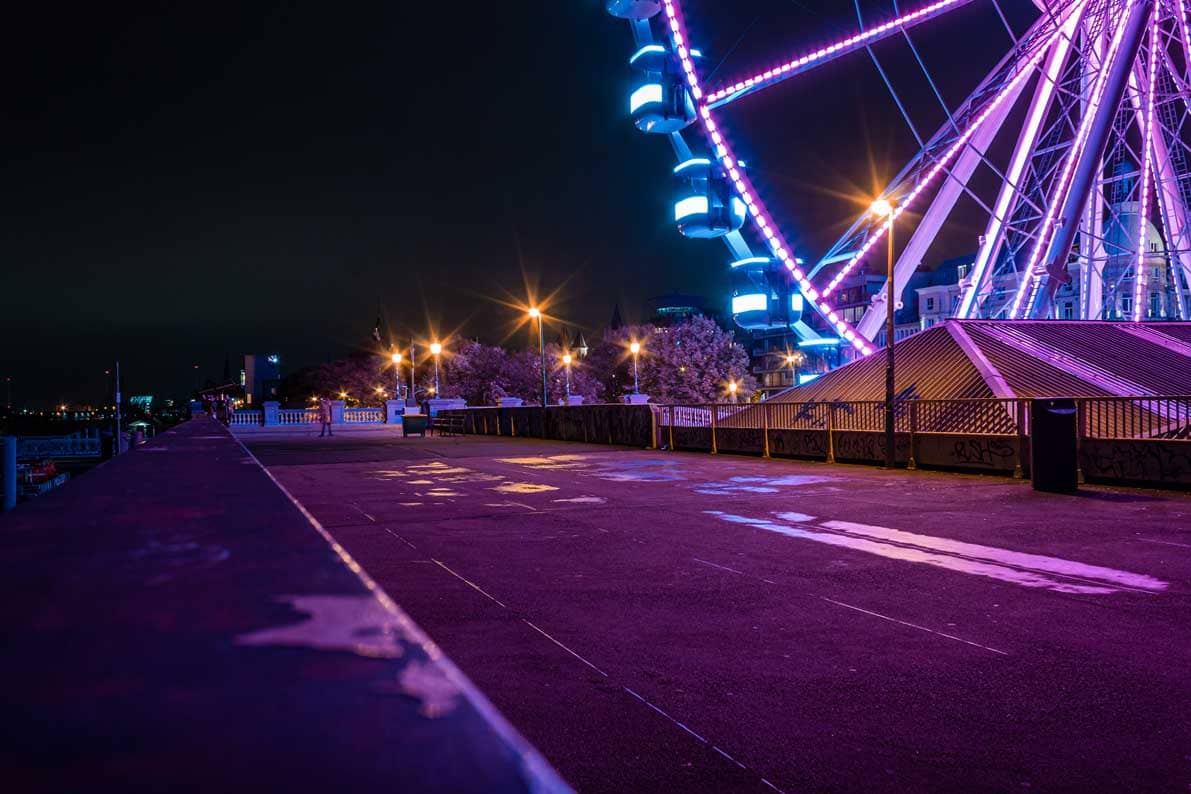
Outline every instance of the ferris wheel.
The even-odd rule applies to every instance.
[[[787,240],[788,218],[775,218],[760,196],[769,195],[734,153],[741,142],[731,114],[738,103],[780,102],[783,82],[808,79],[817,67],[867,50],[878,71],[882,69],[872,45],[895,36],[914,48],[910,32],[921,25],[947,25],[946,14],[977,2],[990,3],[1004,22],[998,0],[937,0],[900,12],[895,0],[889,18],[829,44],[804,50],[794,41],[759,72],[707,81],[700,51],[688,33],[701,5],[693,0],[605,0],[609,14],[629,21],[637,48],[628,61],[636,76],[627,107],[638,130],[668,137],[676,154],[674,220],[683,236],[724,240],[731,254],[734,319],[745,329],[788,328],[810,344],[833,336],[859,356],[871,354],[885,319],[890,291],[897,302],[962,198],[980,214],[974,259],[960,271],[949,314],[961,318],[1118,320],[1191,319],[1186,290],[1191,277],[1191,126],[1191,39],[1184,0],[1035,0],[1037,19],[1020,35],[1006,22],[1009,50],[960,105],[949,107],[935,89],[947,118],[880,193],[881,214],[866,212],[825,252],[796,251]],[[885,274],[884,253],[891,229],[896,229],[899,246],[891,273],[854,323],[841,315],[834,294],[862,268]],[[908,110],[886,78],[892,100],[913,129]]]

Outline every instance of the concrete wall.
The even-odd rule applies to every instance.
[[[1080,442],[1079,461],[1084,478],[1089,481],[1106,481],[1186,487],[1191,486],[1191,442],[1170,440],[1123,440],[1082,438]]]
[[[540,438],[640,447],[651,447],[654,432],[653,411],[648,405],[582,405],[570,406],[482,408],[442,411],[441,417],[460,416],[464,418],[465,432],[477,434]]]

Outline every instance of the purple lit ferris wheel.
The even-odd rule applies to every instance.
[[[837,340],[865,356],[882,328],[889,291],[897,301],[962,197],[978,209],[984,229],[973,262],[962,270],[950,314],[961,318],[1118,320],[1191,319],[1186,283],[1191,280],[1191,128],[1191,43],[1184,0],[1034,0],[1038,17],[1023,34],[1012,33],[1008,52],[959,105],[945,108],[947,119],[881,192],[888,214],[863,214],[826,252],[795,252],[736,153],[730,104],[781,101],[779,85],[896,36],[913,46],[909,32],[918,25],[945,25],[948,12],[983,0],[935,0],[817,49],[774,53],[772,63],[757,73],[706,82],[697,45],[688,38],[687,18],[696,4],[674,0],[605,0],[608,12],[630,23],[637,48],[628,61],[636,74],[628,109],[639,130],[668,136],[679,161],[675,169],[675,221],[684,236],[723,239],[732,255],[734,318],[744,328],[789,328],[805,342]],[[840,314],[833,294],[871,257],[881,257],[891,225],[900,239],[891,285],[887,281],[853,325]]]

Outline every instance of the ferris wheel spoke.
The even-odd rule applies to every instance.
[[[1167,53],[1163,53],[1166,68],[1157,77],[1155,100],[1159,107],[1150,130],[1149,142],[1158,207],[1166,238],[1166,249],[1174,265],[1173,276],[1177,285],[1180,274],[1191,282],[1191,220],[1186,193],[1181,187],[1191,188],[1191,178],[1186,149],[1179,136],[1179,131],[1188,114],[1185,91],[1176,86]],[[1180,288],[1174,289],[1178,315],[1183,319],[1191,319],[1191,309]]]
[[[1052,46],[1064,34],[1064,28],[1052,29],[1050,21],[1045,19],[1036,24],[1024,53],[1007,57],[968,99],[958,116],[968,125],[958,137],[952,135],[951,125],[944,125],[928,145],[883,192],[881,196],[898,199],[896,209],[890,217],[879,223],[870,217],[862,217],[833,251],[854,250],[850,260],[838,270],[823,290],[823,295],[829,295],[858,265],[863,258],[887,232],[890,227],[913,203],[916,198],[933,185],[936,177],[945,172],[962,152],[965,158],[975,157],[974,152],[983,152],[984,146],[971,146],[972,140],[986,123],[993,127],[999,126],[1042,59]],[[940,224],[959,194],[952,196],[949,189],[943,191],[943,212],[936,218]],[[1081,12],[1084,2],[1075,2],[1066,7],[1064,21]],[[981,134],[981,138],[995,134],[996,129]],[[937,226],[927,236],[932,239]],[[871,320],[865,324],[871,326],[876,322]],[[824,263],[820,262],[816,269],[821,269]]]
[[[772,68],[750,76],[727,82],[719,87],[707,90],[704,100],[709,107],[716,108],[786,80],[899,33],[955,9],[969,4],[974,0],[937,0],[931,4],[900,16],[852,36],[792,59]]]
[[[962,294],[958,317],[971,317],[977,296],[989,294],[992,271],[990,263],[995,262],[1004,241],[1001,230],[1012,215],[1022,194],[1019,186],[1036,145],[1045,119],[1052,105],[1062,72],[1072,47],[1074,30],[1081,20],[1081,16],[1073,13],[1062,29],[1063,33],[1053,43],[1034,93],[1029,112],[1019,136],[1007,171],[975,259],[969,288]]]
[[[1063,171],[1049,198],[1047,212],[1042,221],[1039,242],[1034,247],[1019,284],[1009,316],[1015,319],[1025,314],[1032,317],[1047,316],[1057,285],[1067,280],[1066,262],[1079,225],[1065,220],[1080,216],[1092,182],[1100,165],[1112,125],[1128,84],[1131,67],[1140,49],[1153,2],[1146,1],[1132,4],[1124,24],[1117,24],[1101,70],[1075,140],[1065,159]],[[1118,9],[1114,4],[1106,4],[1101,11],[1104,16],[1117,13]]]

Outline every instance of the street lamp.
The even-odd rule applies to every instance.
[[[403,357],[401,353],[394,351],[391,355],[391,360],[395,368],[395,399],[400,399],[401,391],[401,364]]]
[[[547,379],[546,364],[544,350],[544,318],[538,307],[530,307],[528,311],[529,318],[538,320],[539,334],[540,368],[542,375],[542,407],[545,408],[548,402],[547,395]]]
[[[792,386],[798,386],[798,368],[804,357],[801,352],[792,352],[786,354],[785,359],[791,370]]]
[[[634,389],[634,394],[639,394],[638,363],[638,357],[641,347],[639,343],[635,341],[632,341],[630,347],[630,351],[633,357]]]
[[[895,355],[894,351],[895,329],[894,239],[894,207],[890,200],[882,198],[872,202],[871,211],[876,217],[886,219],[888,243],[887,248],[886,297],[886,357],[884,417],[885,421],[885,466],[892,469],[895,465],[894,438],[895,420],[893,403],[895,394]]]
[[[568,405],[570,404],[571,394],[571,372],[572,356],[568,353],[563,355],[562,359],[565,369],[565,389],[566,401]]]
[[[436,341],[430,345],[430,351],[434,359],[434,388],[433,392],[436,398],[439,393],[439,357],[442,351],[442,345]]]
[[[736,381],[730,381],[728,385],[728,390],[730,394],[732,402],[735,403],[736,401],[737,391],[738,387]]]

